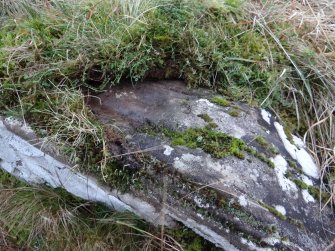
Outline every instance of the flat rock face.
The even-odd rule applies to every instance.
[[[136,195],[174,219],[180,221],[220,247],[229,250],[323,250],[333,238],[331,231],[332,216],[328,207],[320,214],[320,204],[309,192],[313,191],[297,184],[307,184],[311,188],[318,186],[318,171],[312,160],[303,148],[301,141],[295,137],[293,145],[286,137],[281,127],[269,113],[236,102],[224,108],[210,101],[215,95],[211,91],[202,89],[190,90],[181,81],[160,81],[114,87],[95,98],[91,98],[88,102],[94,112],[103,123],[110,124],[122,130],[132,151],[142,151],[163,168],[158,169],[146,164],[145,169],[149,177],[143,190],[131,191]],[[249,150],[243,150],[243,159],[230,155],[223,158],[215,158],[211,153],[200,148],[189,148],[180,144],[172,144],[171,139],[159,131],[165,128],[175,131],[184,131],[188,128],[204,128],[209,124],[202,118],[205,113],[215,125],[210,131],[225,133],[233,137],[244,141]],[[289,166],[293,161],[297,163],[296,167]],[[154,134],[147,128],[156,128]],[[126,166],[128,156],[123,159]],[[129,155],[129,164],[133,163]],[[232,110],[239,111],[233,115]]]

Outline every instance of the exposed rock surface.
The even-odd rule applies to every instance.
[[[24,139],[26,135],[19,137],[13,133],[13,127],[6,121],[0,122],[0,144],[7,147],[0,151],[0,167],[30,182],[45,183],[55,187],[60,186],[81,197],[100,201],[119,210],[130,210],[152,222],[164,222],[170,226],[173,220],[181,222],[218,246],[228,250],[323,250],[334,237],[332,233],[332,214],[327,207],[321,214],[319,203],[310,193],[319,181],[317,168],[297,137],[293,137],[293,142],[287,140],[282,128],[269,113],[237,103],[228,104],[224,107],[211,102],[214,93],[205,89],[189,90],[181,81],[161,81],[115,87],[95,98],[91,98],[88,103],[101,121],[122,131],[126,140],[121,145],[110,142],[109,146],[114,155],[122,155],[122,163],[128,168],[144,171],[145,175],[141,189],[130,189],[128,193],[123,194],[100,187],[93,178],[74,173],[69,167],[54,159],[49,155],[30,145]],[[243,147],[220,158],[213,153],[213,146],[221,147],[217,137],[224,137],[219,132],[232,136],[228,140],[242,139],[244,143]],[[197,133],[205,133],[196,139],[196,145],[204,146],[203,141],[207,141],[206,134],[214,134],[214,140],[204,147],[195,147],[189,148],[187,143],[178,141],[170,135],[181,130],[186,136],[188,128],[198,128]],[[125,149],[134,152],[142,152],[148,160],[144,164],[133,158],[132,154],[125,154]],[[288,165],[296,159],[297,167]],[[67,182],[70,176],[72,182]]]

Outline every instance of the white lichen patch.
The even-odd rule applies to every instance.
[[[229,168],[229,166],[222,166],[219,161],[217,161],[213,160],[210,156],[206,155],[205,157],[203,156],[198,156],[188,153],[184,154],[182,154],[181,158],[177,157],[174,159],[174,167],[180,171],[185,171],[194,169],[198,167],[205,167],[208,169],[213,170],[218,172],[222,172],[224,168]]]
[[[264,242],[268,244],[268,245],[275,246],[275,245],[280,243],[282,241],[278,237],[272,236],[265,238],[262,239],[262,242]]]
[[[174,149],[175,148],[173,148],[168,145],[164,145],[165,150],[164,151],[164,155],[168,156],[171,155],[171,154]]]
[[[244,238],[241,238],[241,243],[248,246],[249,250],[260,251],[271,251],[271,249],[269,248],[265,248],[257,247],[257,245],[253,242]]]
[[[310,154],[304,149],[304,145],[301,139],[293,135],[293,142],[299,146],[299,148],[288,140],[286,134],[285,134],[283,126],[281,125],[277,122],[275,122],[274,125],[285,147],[285,148],[292,158],[298,161],[298,162],[302,167],[303,172],[307,175],[316,179],[320,178],[319,177],[319,170]]]
[[[183,154],[180,158],[178,157],[177,156],[174,160],[174,164],[173,164],[176,169],[182,172],[192,168],[194,164],[194,162],[198,162],[201,161],[201,157],[200,156],[196,156],[192,154],[186,153],[187,154]]]
[[[29,134],[34,133],[33,129],[25,123],[24,122],[13,117],[8,117],[6,118],[5,119],[5,123],[10,126],[13,127],[18,126],[16,127],[20,127],[26,134]]]
[[[307,189],[303,189],[302,191],[302,195],[305,202],[307,203],[311,202],[315,202],[315,200],[313,196],[309,193]],[[314,184],[312,180],[305,175],[303,175],[302,174],[301,179],[305,184],[309,186],[313,186]]]
[[[204,218],[204,216],[199,213],[197,213],[197,216],[201,219],[203,220]]]
[[[311,194],[310,196],[310,192],[309,194],[308,190],[304,189],[302,191],[302,195],[305,202],[307,203],[311,202],[315,202],[315,200]]]
[[[306,176],[304,175],[302,175],[302,178],[303,182],[310,186],[313,186],[314,185],[313,181]]]
[[[241,206],[246,207],[248,204],[248,202],[244,195],[240,195],[242,196],[239,196],[238,201]]]
[[[119,99],[123,96],[125,95],[122,93],[115,93],[115,97],[118,99]]]
[[[194,196],[194,197],[193,199],[196,204],[199,208],[209,208],[209,204],[208,203],[204,203],[202,198],[198,197],[199,196]]]
[[[118,99],[122,98],[123,97],[128,97],[129,95],[133,98],[135,99],[137,98],[135,94],[133,93],[135,92],[128,92],[130,93],[125,92],[121,92],[119,93],[115,93],[115,97]]]
[[[270,126],[271,124],[271,114],[264,109],[261,109],[261,115],[264,121],[266,121]]]
[[[283,215],[286,215],[286,210],[283,206],[279,205],[277,205],[276,204],[275,209]]]
[[[298,190],[296,186],[292,181],[285,177],[288,165],[286,161],[281,155],[277,155],[275,158],[271,158],[271,160],[274,164],[275,166],[275,170],[279,184],[282,189],[283,190],[287,192],[291,192],[295,194],[296,194]]]

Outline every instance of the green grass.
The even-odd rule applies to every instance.
[[[142,229],[143,235],[146,231],[152,231],[148,225],[130,213],[117,213],[113,212],[101,205],[81,200],[60,189],[54,190],[46,187],[42,188],[29,186],[23,182],[20,182],[10,175],[0,170],[1,183],[0,196],[2,202],[0,208],[0,229],[6,231],[16,245],[35,250],[108,250],[112,249],[125,250],[141,250],[141,245],[145,245],[149,237],[139,236],[137,229]]]

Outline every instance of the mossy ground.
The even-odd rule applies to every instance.
[[[269,205],[262,202],[259,202],[260,205],[269,210],[269,212],[270,212],[282,220],[287,220],[287,217],[280,212],[275,208]]]
[[[211,102],[221,106],[226,107],[230,106],[230,102],[225,99],[224,98],[219,96],[216,96],[214,97],[210,100]]]

